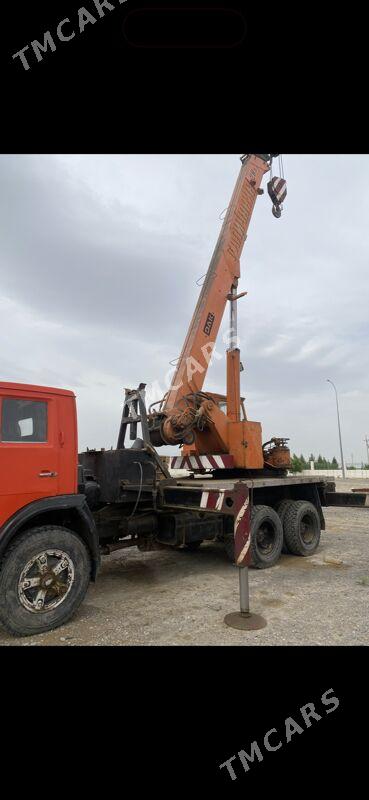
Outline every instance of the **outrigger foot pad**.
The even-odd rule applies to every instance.
[[[228,626],[235,629],[247,631],[250,630],[258,630],[267,626],[267,621],[260,615],[251,613],[233,612],[225,616],[224,621]]]

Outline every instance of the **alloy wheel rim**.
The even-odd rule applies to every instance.
[[[65,601],[73,585],[75,573],[73,563],[69,555],[61,550],[52,548],[40,552],[29,560],[23,569],[18,582],[18,595],[20,602],[25,609],[33,613],[44,613],[54,609]]]

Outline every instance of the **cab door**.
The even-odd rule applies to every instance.
[[[47,394],[7,390],[2,390],[0,398],[0,525],[20,508],[35,500],[56,495],[59,491],[58,458],[57,425],[57,405],[55,395]]]

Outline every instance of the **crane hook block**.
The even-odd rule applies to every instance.
[[[284,201],[287,195],[287,184],[285,180],[278,177],[273,177],[269,182],[267,186],[269,195],[272,201],[273,205],[272,213],[276,218],[280,218],[281,214],[281,208]]]

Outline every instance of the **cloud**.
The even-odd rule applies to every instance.
[[[123,387],[158,381],[162,385],[171,360],[178,357],[198,295],[196,281],[207,269],[221,224],[218,217],[228,203],[240,164],[235,155],[44,156],[1,156],[0,163],[0,367],[2,379],[67,386],[78,393],[80,445],[94,447],[114,445],[119,421]],[[240,289],[250,292],[239,304],[239,327],[245,371],[241,379],[250,418],[262,420],[265,440],[272,435],[291,435],[293,450],[338,453],[334,399],[325,378],[332,378],[340,389],[344,443],[357,462],[365,457],[364,435],[368,432],[369,369],[368,336],[369,157],[365,156],[285,156],[285,162],[289,191],[282,220],[273,219],[267,195],[258,200],[242,259]],[[225,392],[225,358],[209,368],[206,387]],[[219,337],[218,352],[224,347]]]

